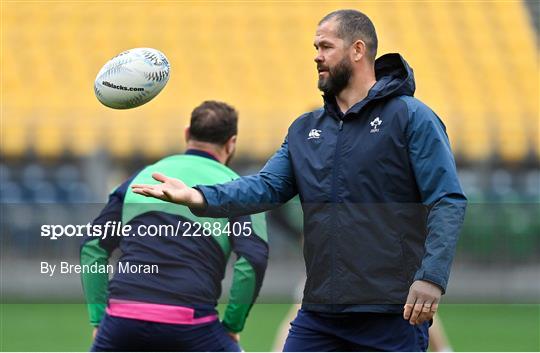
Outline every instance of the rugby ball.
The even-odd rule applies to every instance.
[[[94,91],[97,98],[101,103],[108,107],[116,109],[128,109],[143,105],[153,99],[165,86],[169,78],[170,66],[168,61],[164,54],[155,49],[149,48],[135,48],[123,52],[114,57],[106,63],[97,75],[94,85]]]

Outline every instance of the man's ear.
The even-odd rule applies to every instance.
[[[366,55],[367,47],[365,42],[359,39],[352,44],[353,54],[353,61],[357,62],[359,61]]]
[[[233,153],[236,147],[237,139],[237,135],[232,135],[228,140],[225,145],[226,151],[229,155]]]
[[[191,136],[190,131],[190,127],[189,125],[185,127],[184,132],[185,141],[186,143],[190,140]]]

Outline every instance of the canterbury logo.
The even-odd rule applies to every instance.
[[[308,136],[308,140],[311,139],[319,139],[322,131],[321,130],[313,129],[309,132]]]

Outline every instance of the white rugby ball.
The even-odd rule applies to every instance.
[[[170,66],[168,61],[164,54],[155,49],[149,48],[136,48],[122,52],[107,62],[99,72],[95,80],[94,87],[95,95],[101,103],[108,107],[116,109],[130,109],[145,104],[156,96],[165,86],[169,78]]]

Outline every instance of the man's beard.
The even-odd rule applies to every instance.
[[[319,76],[318,84],[318,88],[326,95],[333,96],[337,96],[348,84],[353,72],[352,66],[350,61],[346,56],[333,68],[328,68],[328,77],[325,79]]]

